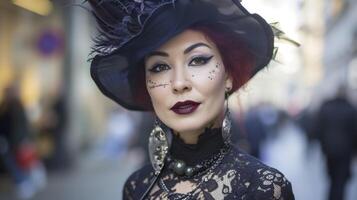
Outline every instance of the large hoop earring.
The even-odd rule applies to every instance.
[[[230,114],[228,102],[228,98],[230,89],[226,90],[225,94],[226,108],[224,117],[222,125],[222,136],[225,144],[228,146],[232,144],[231,137],[231,132],[230,132],[232,124]]]
[[[148,147],[150,160],[153,168],[155,172],[155,175],[159,175],[161,171],[164,166],[165,159],[168,152],[169,146],[168,139],[163,126],[162,122],[158,119],[157,120],[156,118],[154,127],[150,134],[149,139]]]

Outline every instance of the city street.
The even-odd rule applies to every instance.
[[[319,143],[312,143],[309,147],[303,133],[295,126],[289,123],[282,127],[278,133],[278,137],[268,140],[264,147],[264,160],[270,165],[277,168],[285,174],[292,184],[296,200],[323,200],[327,199],[328,187],[328,179],[326,169],[324,165],[325,161],[320,149]],[[351,178],[346,190],[346,200],[355,200],[357,196],[357,192],[355,188],[357,188],[357,160],[355,157],[352,167],[352,171],[353,177]]]
[[[121,199],[123,185],[129,174],[137,168],[135,157],[133,153],[124,158],[119,160],[104,158],[96,153],[93,153],[83,156],[75,167],[69,171],[66,171],[49,174],[48,183],[47,187],[36,195],[32,200],[102,200]],[[9,179],[6,184],[1,178],[0,181],[0,200],[18,200],[13,194],[9,184]]]
[[[232,140],[267,164],[281,171],[291,183],[296,200],[325,200],[329,199],[346,200],[357,200],[357,89],[357,0],[249,0],[237,1],[190,0],[184,1],[122,0],[18,0],[0,1],[0,200],[121,200],[124,183],[131,174],[142,166],[146,158],[142,148],[147,146],[149,134],[154,127],[164,125],[163,130],[170,127],[185,143],[195,143],[197,135],[188,135],[209,126],[219,124],[224,110],[220,114],[218,108],[227,108],[224,114],[232,113]],[[351,175],[342,198],[342,190],[349,175],[347,167],[354,152],[354,158],[351,163]],[[192,162],[193,173],[205,166],[206,161],[198,164]],[[320,144],[319,139],[329,159],[329,171]],[[333,178],[334,190],[330,193],[330,182],[327,170]],[[274,195],[281,193],[274,184]],[[186,174],[190,172],[189,163],[184,169]],[[180,162],[176,162],[175,169],[180,169]],[[227,101],[223,104],[223,92]],[[186,192],[186,184],[181,185]]]
[[[119,160],[104,158],[101,154],[94,150],[93,152],[83,155],[74,169],[66,172],[50,174],[47,187],[32,199],[35,200],[116,200],[121,199],[122,188],[125,180],[131,172],[138,168],[138,164],[136,160],[139,156],[136,152],[132,152]],[[292,183],[295,196],[297,200],[322,200],[326,199],[328,184],[324,164],[324,160],[318,146],[315,142],[312,146],[308,147],[303,135],[297,128],[289,124],[282,128],[274,139],[269,139],[265,144],[263,148],[263,160],[270,165],[275,167],[282,171]],[[357,188],[357,160],[355,160],[353,166],[353,177],[347,187],[347,200],[354,200],[357,196],[357,191],[352,188]],[[0,196],[0,200],[15,200],[16,198],[10,194],[9,185],[2,181],[1,185]]]

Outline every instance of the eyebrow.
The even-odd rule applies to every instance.
[[[186,54],[192,51],[192,50],[201,46],[204,46],[211,49],[212,48],[208,45],[204,43],[198,43],[194,44],[190,46],[184,50],[184,54]],[[146,57],[146,59],[152,56],[158,56],[169,57],[169,54],[165,52],[157,51],[152,51],[154,52],[150,52]]]
[[[204,43],[198,43],[194,44],[188,47],[188,48],[184,50],[184,54],[186,54],[193,50],[193,49],[197,48],[201,46],[203,46],[207,47],[211,49],[211,47]]]
[[[169,57],[169,54],[165,52],[155,51],[153,52],[151,52],[145,57],[148,58],[152,56],[158,56]]]

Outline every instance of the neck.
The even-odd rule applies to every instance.
[[[173,136],[171,145],[169,153],[171,158],[177,160],[181,160],[185,162],[189,166],[194,166],[202,161],[210,158],[214,155],[218,153],[220,149],[224,147],[224,141],[222,135],[222,128],[213,128],[211,129],[207,129],[200,135],[196,144],[188,144],[180,138],[176,136]]]
[[[189,144],[196,144],[198,140],[198,137],[203,133],[205,128],[203,128],[201,129],[192,131],[178,132],[174,131],[175,135],[179,136],[184,142],[184,143]]]
[[[224,113],[220,115],[214,120],[210,123],[204,127],[196,130],[180,132],[174,131],[174,134],[178,136],[187,144],[197,144],[199,136],[203,133],[206,128],[212,129],[213,128],[217,128],[221,127],[222,121],[223,121]]]

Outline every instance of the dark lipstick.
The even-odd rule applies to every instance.
[[[193,101],[187,100],[189,101],[179,102],[178,102],[170,109],[177,114],[181,114],[179,115],[185,114],[189,114],[193,112],[197,109],[200,104],[200,103]]]

